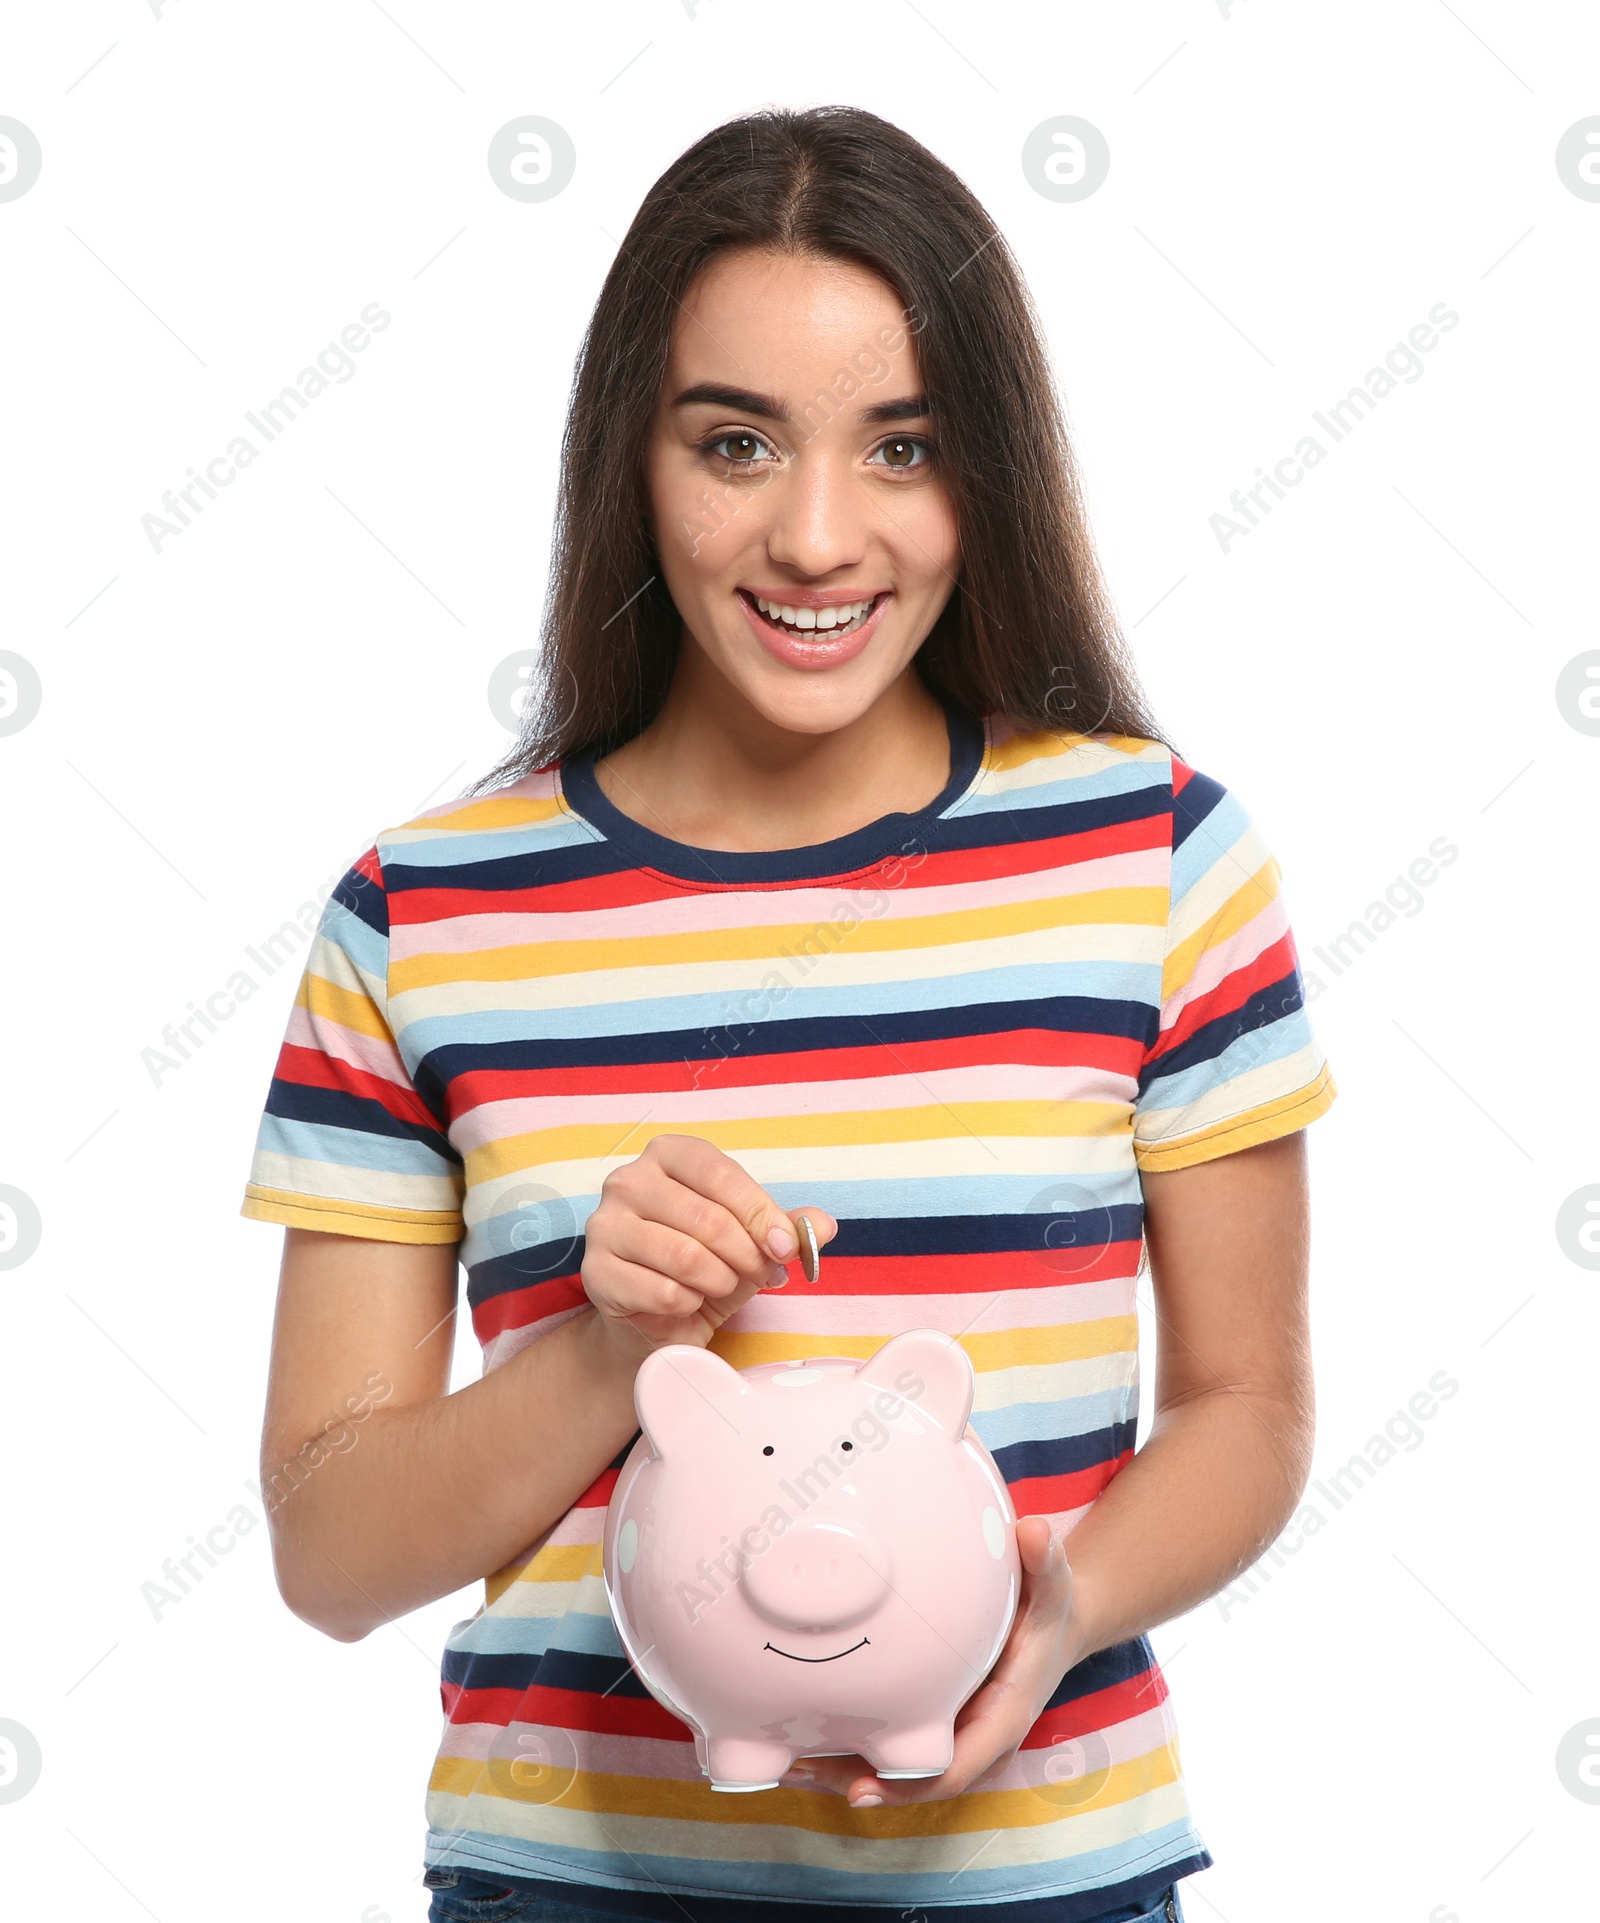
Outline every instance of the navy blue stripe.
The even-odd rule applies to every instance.
[[[394,1116],[379,1100],[345,1091],[291,1082],[274,1076],[265,1105],[267,1113],[286,1120],[419,1143],[434,1151],[456,1169],[464,1168],[464,1160],[441,1130]]]
[[[393,895],[432,889],[500,893],[586,881],[647,866],[694,882],[757,885],[779,881],[842,879],[898,852],[911,865],[919,855],[962,852],[1080,835],[1173,814],[1170,783],[1154,782],[1135,790],[1071,800],[1031,801],[1025,789],[1007,798],[1007,806],[940,818],[933,814],[887,816],[853,836],[807,848],[749,853],[698,849],[660,837],[621,816],[600,796],[605,821],[627,823],[615,838],[542,849],[522,849],[464,864],[429,863],[424,848],[394,850],[384,863],[386,885]],[[572,765],[566,775],[568,798],[587,817],[598,791],[591,775]],[[656,860],[631,843],[645,837]]]
[[[1206,774],[1195,772],[1181,792],[1171,798],[1173,850],[1178,850],[1214,810],[1226,792],[1222,784]],[[1171,795],[1170,787],[1165,791]]]
[[[1065,1180],[1042,1183],[1041,1196],[1052,1204],[1027,1213],[982,1216],[868,1219],[846,1218],[828,1249],[830,1257],[976,1256],[1033,1251],[1040,1256],[1039,1286],[1051,1286],[1095,1260],[1094,1252],[1113,1244],[1138,1241],[1142,1233],[1143,1203],[1077,1208],[1083,1185]],[[581,1269],[586,1243],[582,1232],[568,1232],[563,1223],[554,1238],[475,1263],[469,1273],[468,1300],[474,1306],[510,1292],[570,1281]],[[533,1297],[527,1321],[538,1321],[541,1313]],[[985,1287],[981,1267],[974,1275],[975,1292]]]
[[[1031,1478],[1069,1474],[1112,1461],[1134,1446],[1137,1428],[1136,1417],[1077,1436],[1030,1440],[1000,1447],[991,1452],[998,1469],[1009,1486]]]
[[[352,865],[340,879],[331,892],[329,900],[354,915],[375,932],[387,940],[389,933],[388,903],[385,889]],[[376,859],[376,850],[374,846],[363,859]]]
[[[1158,1035],[1159,1009],[1131,998],[1067,995],[926,1009],[885,1010],[869,1016],[779,1017],[673,1030],[439,1045],[427,1053],[424,1066],[440,1085],[478,1071],[509,1076],[521,1071],[641,1066],[655,1063],[744,1061],[793,1053],[881,1047],[1038,1031],[1122,1038],[1148,1049]],[[713,1085],[715,1073],[702,1076],[697,1086]]]
[[[552,1647],[540,1654],[445,1650],[441,1674],[444,1683],[470,1690],[504,1690],[521,1693],[538,1686],[589,1695],[649,1699],[650,1695],[626,1657],[607,1656]],[[1056,1708],[1149,1673],[1155,1662],[1146,1638],[1138,1638],[1095,1653],[1066,1672],[1050,1698],[1046,1708]]]
[[[1223,1013],[1198,1027],[1185,1041],[1140,1070],[1139,1102],[1154,1083],[1218,1058],[1246,1034],[1259,1033],[1263,1050],[1271,1044],[1271,1026],[1304,1007],[1303,983],[1298,968],[1252,994],[1237,1009]]]

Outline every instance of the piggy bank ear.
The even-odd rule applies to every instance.
[[[975,1394],[975,1378],[970,1359],[955,1339],[937,1331],[924,1329],[905,1332],[886,1343],[858,1371],[858,1381],[901,1397],[935,1421],[954,1440],[961,1439]]]
[[[743,1407],[755,1393],[742,1376],[716,1355],[693,1345],[673,1345],[658,1348],[642,1362],[635,1376],[634,1401],[640,1424],[654,1454],[659,1458],[693,1447],[716,1448],[721,1441],[736,1441],[743,1429]]]

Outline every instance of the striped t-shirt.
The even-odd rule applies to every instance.
[[[1330,1107],[1336,1090],[1310,1026],[1277,864],[1234,795],[1151,740],[1015,729],[950,712],[951,778],[933,803],[822,844],[770,853],[703,850],[656,835],[608,802],[585,755],[382,832],[333,892],[309,956],[262,1121],[243,1213],[264,1221],[404,1242],[458,1244],[486,1371],[583,1310],[583,1231],[605,1176],[662,1131],[702,1135],[733,1157],[786,1209],[818,1204],[839,1222],[819,1282],[759,1293],[719,1329],[709,1345],[733,1367],[820,1356],[864,1358],[901,1330],[929,1326],[958,1338],[977,1374],[970,1422],[1005,1476],[1015,1508],[1069,1532],[1133,1453],[1138,1407],[1136,1279],[1143,1245],[1140,1171],[1176,1169],[1299,1130]],[[601,1525],[626,1447],[557,1524],[486,1581],[482,1608],[447,1637],[442,1668],[443,1737],[428,1787],[426,1861],[508,1882],[604,1888],[606,1906],[641,1916],[762,1918],[771,1903],[862,1906],[1065,1923],[1147,1895],[1209,1862],[1184,1794],[1166,1684],[1143,1637],[1097,1653],[1068,1671],[999,1780],[949,1799],[862,1810],[816,1787],[721,1794],[699,1772],[690,1729],[646,1692],[623,1653],[602,1588]]]

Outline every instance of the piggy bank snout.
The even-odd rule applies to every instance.
[[[887,1552],[880,1538],[857,1523],[801,1522],[773,1539],[763,1553],[746,1563],[740,1582],[753,1608],[777,1625],[799,1629],[822,1629],[846,1626],[861,1620],[877,1606],[889,1588]]]

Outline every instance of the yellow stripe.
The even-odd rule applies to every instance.
[[[603,1574],[601,1544],[597,1542],[592,1544],[548,1544],[541,1548],[525,1563],[509,1565],[485,1578],[487,1603],[490,1608],[517,1581],[575,1584],[590,1575],[600,1580]]]
[[[852,954],[888,953],[940,947],[1074,926],[1164,926],[1168,910],[1168,889],[1132,886],[902,919],[866,919],[847,932],[825,919],[786,924],[515,945],[460,954],[440,952],[399,959],[390,965],[392,995],[459,981],[513,981],[639,966],[661,969],[677,964],[795,959],[792,951],[821,958],[833,947],[848,945]]]
[[[989,752],[987,768],[997,773],[1008,773],[1035,760],[1048,759],[1070,753],[1095,738],[1079,732],[1043,730],[1018,734]],[[1139,756],[1156,745],[1146,737],[1111,736],[1095,743],[1128,756]]]
[[[676,1122],[671,1116],[632,1125],[580,1124],[500,1138],[466,1154],[468,1187],[523,1173],[546,1164],[636,1158],[657,1134],[690,1133],[730,1153],[741,1150],[826,1148],[939,1140],[963,1134],[977,1138],[1091,1138],[1128,1132],[1127,1105],[1111,1103],[1034,1101],[930,1103],[919,1107]]]
[[[1191,982],[1202,954],[1211,948],[1221,945],[1240,929],[1256,918],[1280,893],[1281,874],[1276,859],[1271,857],[1230,896],[1215,915],[1169,952],[1163,969],[1162,996],[1164,1004]]]
[[[1299,1131],[1330,1108],[1338,1093],[1329,1065],[1325,1063],[1317,1078],[1310,1084],[1241,1115],[1217,1123],[1173,1143],[1144,1147],[1135,1137],[1134,1152],[1140,1173],[1169,1171],[1193,1166],[1221,1155],[1234,1152]]]
[[[248,1183],[241,1216],[282,1225],[360,1236],[369,1239],[416,1244],[455,1244],[462,1239],[463,1229],[459,1215],[425,1210],[399,1212],[344,1199],[321,1200]]]
[[[391,832],[395,834],[440,832],[445,833],[469,832],[541,824],[563,813],[555,797],[495,796],[466,802],[452,812],[414,818]]]
[[[1091,1321],[963,1335],[956,1338],[978,1372],[1088,1359],[1137,1347],[1137,1317],[1129,1315]],[[835,1355],[864,1360],[885,1345],[883,1334],[814,1336],[784,1331],[733,1331],[723,1328],[715,1333],[706,1347],[738,1370],[769,1363]]]
[[[956,1833],[1044,1827],[1086,1812],[1104,1812],[1178,1781],[1175,1745],[1169,1744],[1109,1768],[1102,1783],[1065,1784],[1057,1801],[1048,1785],[991,1791],[967,1790],[960,1798],[882,1807],[866,1818],[837,1796],[783,1787],[745,1798],[716,1791],[702,1778],[651,1778],[575,1770],[564,1772],[558,1795],[549,1770],[529,1771],[517,1755],[478,1759],[441,1756],[435,1762],[428,1790],[467,1799],[493,1798],[515,1803],[534,1802],[566,1812],[706,1824],[713,1830],[734,1823],[787,1828],[850,1839],[870,1854],[872,1841]],[[536,1786],[522,1789],[510,1772],[520,1761]]]
[[[315,1018],[328,1021],[352,1031],[385,1041],[393,1046],[394,1038],[387,1024],[365,990],[343,986],[308,968],[303,973],[295,1001]]]

